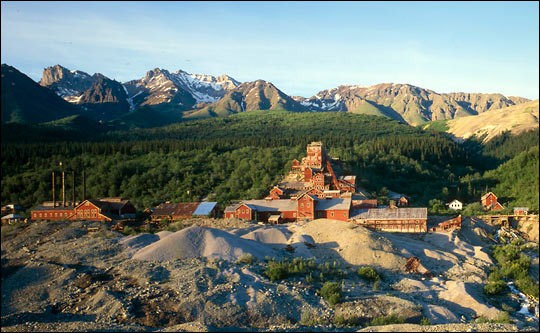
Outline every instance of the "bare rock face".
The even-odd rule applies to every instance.
[[[96,79],[96,77],[81,71],[71,71],[60,65],[56,65],[44,69],[42,78],[39,83],[42,86],[47,87],[56,92],[60,96],[65,99],[73,98],[82,94],[85,90],[89,89]]]

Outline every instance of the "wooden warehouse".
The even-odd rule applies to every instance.
[[[69,202],[64,205],[59,203],[50,202],[46,202],[39,206],[31,210],[31,220],[87,220],[110,221],[113,219],[126,218],[134,218],[136,213],[135,207],[128,200],[117,197],[115,198],[89,199],[82,202],[74,206]]]
[[[266,222],[270,219],[282,222],[291,222],[305,220],[312,220],[318,218],[326,218],[347,221],[349,218],[349,214],[351,206],[351,198],[332,198],[322,199],[309,194],[305,193],[294,199],[279,199],[247,200],[237,204],[229,206],[225,210],[225,218],[237,218],[247,220],[254,220]]]
[[[395,232],[427,232],[427,208],[403,208],[392,207],[388,208],[368,209],[369,210],[354,217],[354,222],[365,227],[377,230]]]

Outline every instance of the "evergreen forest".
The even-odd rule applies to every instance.
[[[67,171],[66,192],[70,201],[73,186],[70,172],[75,171],[76,198],[80,201],[82,194],[82,171],[86,173],[86,198],[121,196],[133,202],[138,209],[143,210],[165,201],[180,202],[208,200],[217,201],[222,208],[232,202],[244,199],[261,198],[289,171],[291,161],[305,156],[306,144],[321,140],[340,173],[357,175],[357,185],[384,203],[389,190],[408,195],[413,206],[437,206],[455,199],[467,203],[478,203],[482,194],[487,190],[495,192],[504,207],[526,206],[538,213],[538,130],[514,136],[506,133],[484,145],[479,138],[457,143],[443,132],[414,127],[381,117],[339,112],[311,113],[297,113],[282,111],[253,111],[227,117],[193,121],[156,128],[123,130],[101,129],[81,131],[74,127],[56,123],[45,127],[40,125],[2,125],[2,204],[17,203],[28,209],[44,201],[52,201],[51,172]]]

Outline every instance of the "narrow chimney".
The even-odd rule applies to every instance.
[[[65,173],[66,172],[62,171],[62,206],[64,207],[66,206],[65,195]]]
[[[75,189],[75,171],[72,171],[72,202],[72,206],[75,207],[75,199],[76,201],[75,194],[76,196]]]
[[[52,191],[53,207],[56,207],[55,189],[55,173],[53,170],[52,175]]]
[[[85,171],[82,172],[83,184],[83,188],[82,201],[86,200],[86,180]]]

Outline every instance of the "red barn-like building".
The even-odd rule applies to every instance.
[[[129,201],[122,198],[103,198],[101,199],[93,199],[85,200],[74,207],[71,202],[64,206],[60,205],[54,206],[52,202],[46,202],[32,210],[31,211],[31,220],[86,220],[110,221],[114,218],[131,218],[135,217],[136,209]]]
[[[481,197],[481,203],[483,208],[487,210],[491,210],[496,211],[504,209],[504,207],[497,201],[498,199],[496,195],[492,192],[488,192]]]
[[[272,200],[268,199],[262,200],[249,200],[230,206],[225,209],[225,218],[237,218],[247,220],[254,220],[267,222],[271,219],[277,221],[276,216],[279,216],[279,221],[286,222],[292,222],[300,220],[312,220],[318,218],[324,218],[348,221],[351,207],[351,198],[331,198],[321,199],[309,194],[305,193],[294,199],[282,199]]]

